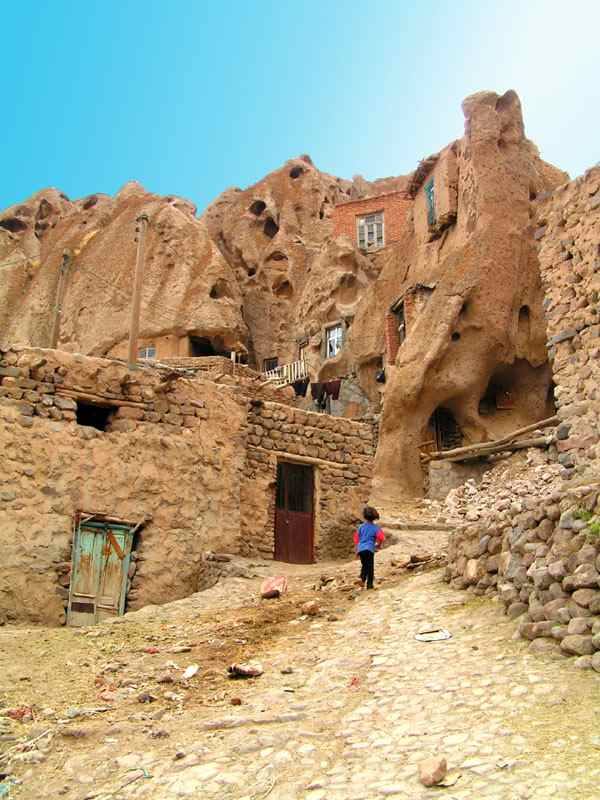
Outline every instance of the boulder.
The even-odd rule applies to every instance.
[[[568,624],[568,634],[571,635],[577,634],[578,635],[586,635],[591,631],[593,619],[589,618],[580,617],[571,619]]]
[[[594,648],[592,642],[592,636],[580,635],[568,635],[561,641],[561,647],[564,652],[575,655],[592,655],[594,652]]]
[[[600,575],[593,564],[586,563],[578,566],[572,575],[567,575],[563,581],[562,585],[564,590],[568,592],[573,592],[579,589],[586,588],[592,588],[597,589],[600,585]]]

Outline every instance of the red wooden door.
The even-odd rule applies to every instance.
[[[275,559],[291,563],[314,563],[314,544],[313,507],[314,479],[312,466],[283,462],[278,463],[276,498],[275,534]]]

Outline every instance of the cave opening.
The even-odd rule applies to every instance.
[[[17,233],[25,231],[27,228],[27,224],[21,220],[15,217],[11,217],[0,221],[0,227],[5,229],[12,233]]]
[[[211,299],[219,299],[230,296],[229,295],[227,284],[225,280],[219,278],[210,290],[209,295]]]
[[[281,297],[289,299],[293,294],[293,289],[292,285],[289,280],[285,279],[284,280],[275,282],[272,287],[272,291],[277,297]]]
[[[256,216],[260,216],[266,208],[266,203],[260,199],[255,201],[249,206],[249,211]]]
[[[191,357],[200,357],[219,356],[230,357],[230,352],[225,347],[221,337],[217,337],[211,338],[207,337],[189,336],[190,354]]]
[[[266,236],[273,239],[279,230],[279,227],[275,221],[270,217],[264,222],[263,231]]]
[[[303,167],[299,166],[295,166],[290,170],[289,174],[290,178],[295,179],[299,178],[303,173],[304,175],[305,170]]]

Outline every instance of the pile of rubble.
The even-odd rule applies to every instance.
[[[546,452],[538,449],[530,449],[526,455],[516,454],[509,457],[500,459],[494,467],[484,474],[479,483],[471,479],[461,486],[450,491],[443,503],[437,504],[441,515],[457,523],[464,522],[475,522],[497,512],[502,512],[522,503],[525,498],[536,498],[542,495],[546,495],[558,489],[562,482],[561,474],[563,470],[559,464],[550,461]]]

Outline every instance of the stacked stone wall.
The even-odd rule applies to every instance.
[[[128,599],[130,608],[177,599],[206,586],[212,577],[203,556],[208,549],[273,557],[276,477],[278,459],[315,464],[315,554],[319,559],[347,555],[352,547],[352,526],[369,494],[374,443],[374,427],[255,398],[252,387],[261,385],[250,376],[232,386],[146,366],[131,372],[122,362],[39,349],[14,348],[0,350],[0,446],[4,463],[0,478],[0,620],[25,620],[57,624],[65,621],[64,608],[68,597],[74,524],[77,512],[96,513],[129,522],[146,521],[138,537]],[[80,403],[108,409],[110,416],[103,430],[82,423]]]
[[[558,431],[559,461],[565,469],[565,477],[598,473],[600,464],[600,167],[595,167],[580,178],[560,187],[553,194],[539,202],[537,212],[538,227],[535,234],[538,241],[540,266],[545,295],[544,303],[547,321],[549,357],[553,371],[557,409],[562,422]]]
[[[79,356],[59,356],[56,351],[37,349],[15,348],[0,351],[0,401],[14,405],[23,417],[39,416],[47,419],[76,423],[77,401],[112,409],[106,429],[113,432],[131,432],[143,423],[166,424],[170,429],[198,427],[208,416],[204,399],[174,384],[172,380],[163,381],[159,372],[146,369],[130,372],[121,363]]]
[[[451,537],[446,579],[458,588],[469,589],[478,595],[492,595],[498,593],[510,618],[519,618],[519,633],[524,639],[547,639],[546,649],[556,648],[568,655],[587,656],[600,671],[600,545],[600,481],[570,488],[563,488],[543,497],[515,498],[509,507],[465,528]]]
[[[315,465],[315,555],[317,559],[344,557],[352,552],[352,529],[360,517],[362,506],[369,498],[375,442],[373,426],[327,415],[308,412],[274,403],[252,403],[248,419],[248,451],[246,479],[242,488],[242,529],[240,551],[248,555],[260,554],[271,558],[274,548],[276,466],[281,460]]]
[[[0,620],[25,620],[57,624],[64,621],[64,605],[67,600],[74,519],[77,511],[102,513],[117,519],[136,522],[148,519],[138,536],[136,567],[127,602],[130,608],[177,599],[196,591],[205,581],[204,551],[211,549],[235,551],[240,525],[239,494],[245,460],[247,402],[233,389],[198,379],[169,381],[157,370],[128,371],[122,363],[46,350],[14,349],[1,352],[0,415],[0,450],[3,454],[0,481]],[[76,422],[76,396],[114,404],[115,417],[105,432]]]
[[[484,595],[499,594],[509,616],[519,620],[519,632],[537,651],[556,651],[579,657],[578,666],[600,668],[600,305],[600,167],[595,167],[582,177],[558,188],[553,194],[538,199],[535,237],[539,244],[539,257],[548,330],[548,352],[552,367],[559,424],[553,451],[562,467],[560,485],[548,493],[538,492],[532,482],[531,491],[497,503],[486,516],[463,528],[451,537],[446,578],[456,586]]]

